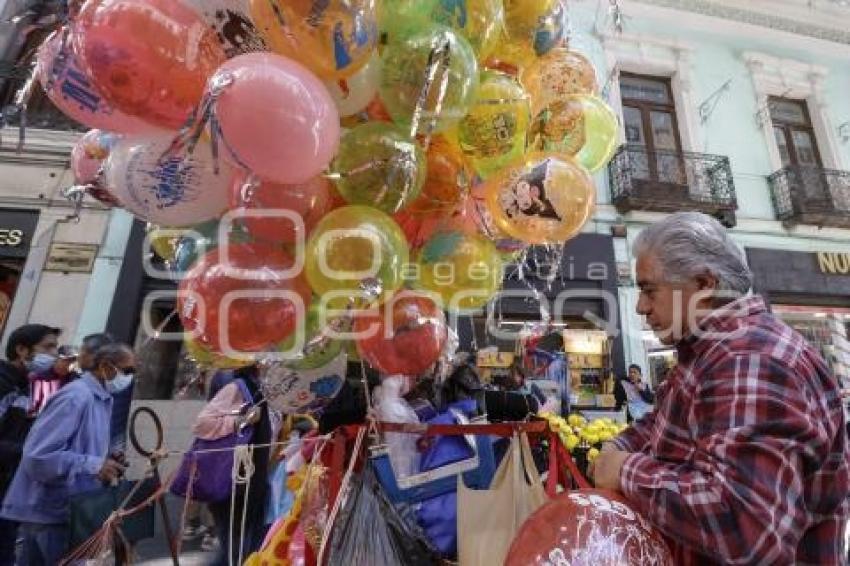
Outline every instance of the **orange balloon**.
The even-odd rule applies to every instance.
[[[74,24],[75,52],[80,55],[84,69],[98,90],[116,109],[167,129],[177,129],[184,123],[203,95],[208,77],[226,60],[225,53],[214,32],[193,10],[174,0],[90,0],[85,5]]]
[[[558,47],[538,59],[531,65],[523,70],[520,78],[523,85],[531,98],[532,106],[532,116],[536,116],[544,109],[568,95],[575,94],[595,94],[598,90],[598,83],[595,69],[591,62],[581,53],[565,48]]]
[[[457,146],[451,144],[445,137],[439,135],[432,138],[427,154],[427,177],[419,197],[406,209],[413,214],[441,214],[451,211],[460,201],[463,194],[469,187],[472,181],[473,173],[466,158]]]

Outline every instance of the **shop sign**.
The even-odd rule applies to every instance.
[[[39,213],[36,211],[24,210],[2,209],[0,213],[0,257],[25,258],[28,253],[38,220]]]
[[[820,272],[826,275],[850,275],[850,253],[820,252],[817,256]]]
[[[90,273],[92,272],[99,247],[95,244],[61,243],[53,243],[50,248],[44,271],[55,271],[69,273]]]

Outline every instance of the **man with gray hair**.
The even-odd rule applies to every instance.
[[[842,564],[843,531],[848,517],[850,490],[850,457],[837,381],[818,352],[793,330],[769,313],[761,297],[750,295],[752,276],[740,250],[717,221],[699,213],[678,213],[641,231],[634,245],[640,296],[637,307],[662,342],[677,347],[678,363],[658,391],[655,409],[605,447],[590,470],[597,486],[620,492],[670,540],[677,564]]]
[[[112,397],[106,387],[110,381],[135,373],[135,356],[130,348],[121,344],[107,344],[94,353],[93,368],[85,371],[82,377],[61,389],[47,401],[24,444],[22,460],[0,511],[0,516],[20,523],[19,534],[23,542],[17,565],[57,565],[69,550],[69,502],[72,495],[94,490],[103,484],[117,480],[123,473],[125,465],[109,456],[109,434]]]

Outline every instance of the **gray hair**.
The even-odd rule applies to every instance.
[[[753,276],[739,247],[734,243],[726,229],[716,219],[699,212],[680,212],[646,228],[638,235],[633,247],[635,258],[651,251],[661,263],[665,278],[668,282],[681,283],[707,273],[718,279],[718,290],[724,299],[734,295],[745,295],[753,286]]]
[[[101,346],[94,354],[93,367],[97,368],[103,363],[107,363],[117,367],[127,356],[133,356],[133,350],[127,345],[119,343],[112,343]]]

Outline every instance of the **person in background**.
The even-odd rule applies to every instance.
[[[69,549],[69,498],[74,495],[98,489],[102,484],[117,481],[123,474],[126,465],[109,456],[109,423],[113,400],[107,389],[107,383],[134,373],[136,361],[132,350],[122,344],[111,344],[98,349],[94,359],[94,369],[85,372],[82,377],[63,388],[51,398],[37,419],[25,443],[20,465],[0,510],[0,516],[20,523],[19,531],[23,540],[22,551],[16,563],[20,566],[52,566],[59,563]]]
[[[6,360],[0,361],[0,502],[5,495],[18,467],[26,438],[32,423],[30,408],[28,369],[33,367],[33,361],[37,354],[48,354],[55,351],[60,330],[40,324],[29,324],[16,329],[10,334],[6,347]],[[9,566],[15,562],[15,544],[17,536],[17,523],[0,517],[0,566]]]
[[[616,410],[621,410],[624,405],[627,407],[627,414],[629,422],[642,419],[641,418],[653,409],[654,395],[648,383],[643,380],[641,367],[636,364],[629,365],[627,378],[618,380],[615,386],[614,392],[616,401]]]
[[[844,564],[843,539],[850,511],[850,453],[837,381],[819,352],[800,335],[768,311],[763,298],[750,294],[753,277],[739,246],[717,220],[700,213],[676,213],[641,230],[634,245],[640,294],[637,307],[662,343],[676,347],[678,363],[657,392],[657,408],[605,446],[593,464],[591,473],[598,488],[621,491],[632,506],[670,540],[675,564]]]
[[[230,563],[241,564],[243,559],[260,548],[266,533],[265,512],[268,495],[268,480],[270,453],[268,446],[271,442],[273,433],[271,418],[267,403],[263,402],[263,397],[259,381],[259,371],[255,365],[233,370],[233,381],[225,385],[202,410],[196,419],[193,431],[196,437],[209,440],[215,440],[234,433],[241,421],[254,426],[250,444],[267,446],[253,449],[252,460],[254,470],[247,491],[244,484],[236,485],[235,506],[231,510],[231,500],[208,504],[214,518],[221,550],[212,564],[223,566]],[[237,380],[242,380],[253,399],[244,399]],[[243,528],[242,514],[247,499],[247,509]],[[231,533],[231,511],[237,514],[233,516]],[[243,556],[238,556],[241,547]]]
[[[97,351],[102,347],[109,344],[113,344],[117,341],[108,333],[96,333],[84,337],[80,349],[78,360],[78,366],[81,371],[85,371],[94,369],[94,357]]]
[[[62,346],[57,349],[56,355],[40,354],[35,357],[29,373],[31,405],[30,410],[33,415],[37,415],[45,405],[48,399],[62,387],[80,376],[72,368],[77,358],[77,352],[71,346]]]

